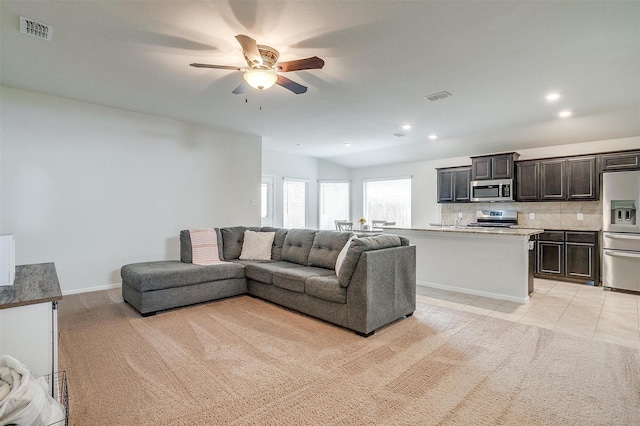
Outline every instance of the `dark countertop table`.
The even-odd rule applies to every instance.
[[[62,295],[54,263],[43,263],[39,264],[17,265],[16,270],[14,285],[10,286],[0,286],[0,309],[4,309],[11,308],[33,304],[58,301],[62,299]]]

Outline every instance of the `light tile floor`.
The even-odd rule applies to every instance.
[[[417,285],[418,298],[425,303],[457,309],[564,332],[575,335],[628,346],[640,350],[640,296],[621,292],[604,291],[603,288],[565,282],[540,279],[534,279],[534,290],[527,305]]]

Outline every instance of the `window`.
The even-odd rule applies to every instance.
[[[274,226],[274,219],[273,221],[274,214],[273,210],[274,202],[273,204],[274,195],[273,191],[274,185],[274,177],[272,176],[263,175],[261,185],[261,226]]]
[[[335,220],[348,220],[349,216],[350,200],[350,182],[324,181],[319,182],[319,229],[335,229]]]
[[[396,226],[405,227],[411,227],[411,177],[403,178],[380,180],[368,180],[364,182],[364,216],[369,224],[374,220],[383,220],[396,222]]]
[[[308,181],[285,178],[283,184],[283,228],[307,228],[307,193]]]

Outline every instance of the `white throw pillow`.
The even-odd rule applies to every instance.
[[[244,234],[244,240],[240,257],[238,258],[241,260],[271,260],[271,252],[273,243],[275,236],[275,232],[257,232],[246,230]]]
[[[346,257],[347,252],[350,246],[352,241],[358,237],[356,235],[352,235],[347,242],[340,252],[337,258],[336,263],[335,269],[336,271],[336,275],[339,277],[341,267]]]

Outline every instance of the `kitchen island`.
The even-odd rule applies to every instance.
[[[526,303],[529,298],[533,269],[529,240],[532,236],[542,233],[542,229],[479,228],[473,227],[430,226],[425,228],[385,228],[384,232],[407,237],[416,248],[417,283],[421,285],[520,303]]]

